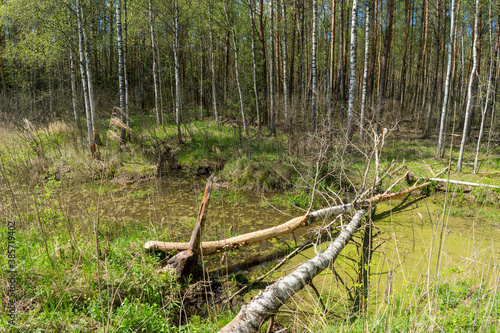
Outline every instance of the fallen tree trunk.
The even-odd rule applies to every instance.
[[[278,226],[237,236],[223,240],[216,241],[202,242],[201,247],[204,255],[208,255],[223,251],[235,249],[281,236],[289,233],[300,228],[309,226],[310,224],[323,219],[330,219],[343,213],[350,212],[362,208],[367,208],[378,203],[395,199],[406,195],[416,190],[426,187],[429,183],[425,183],[420,185],[415,185],[405,190],[394,193],[387,194],[385,193],[374,196],[369,199],[323,209],[298,217],[296,217]],[[189,243],[174,242],[176,243],[157,241],[149,241],[143,246],[147,250],[152,250],[168,252],[176,251],[179,252],[189,249]]]
[[[280,307],[296,293],[312,281],[313,278],[334,262],[338,255],[347,244],[361,225],[362,218],[368,210],[363,208],[357,211],[350,223],[346,225],[334,242],[330,244],[324,252],[309,260],[303,264],[293,272],[285,277],[280,279],[272,285],[267,287],[264,291],[254,298],[248,303],[244,305],[238,314],[232,321],[219,331],[219,333],[232,332],[257,332],[263,323],[276,314]]]
[[[427,178],[427,180],[431,181],[447,183],[459,185],[471,186],[476,187],[486,187],[491,188],[500,189],[500,186],[485,184],[476,183],[461,181],[454,180],[450,179],[432,178]]]

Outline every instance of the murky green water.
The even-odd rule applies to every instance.
[[[380,233],[374,241],[374,246],[378,246],[373,259],[373,272],[377,273],[375,279],[387,281],[383,284],[387,289],[395,280],[399,284],[407,283],[416,277],[436,277],[438,256],[441,261],[440,274],[446,274],[451,270],[482,276],[491,283],[495,280],[500,256],[500,222],[498,210],[454,201],[451,210],[447,210],[443,220],[443,205],[441,200],[429,197],[379,205],[373,217],[376,227]],[[206,180],[204,177],[192,177],[180,172],[169,174],[161,178],[125,186],[115,185],[108,181],[75,186],[55,187],[51,200],[59,203],[66,214],[80,217],[90,210],[100,208],[102,219],[112,219],[125,224],[133,222],[140,227],[156,231],[161,239],[144,239],[144,243],[150,240],[188,241],[194,226]],[[267,199],[255,193],[235,193],[222,190],[213,192],[206,215],[206,225],[204,240],[215,240],[275,226],[304,213],[297,209],[292,210],[281,207],[274,208],[267,204],[273,194],[267,194]],[[234,264],[256,256],[292,247],[303,240],[300,234],[249,246],[231,254],[222,261],[220,256],[209,257],[206,262],[212,270],[220,270],[221,266]],[[293,259],[273,277],[285,274],[308,257],[315,256],[315,250],[311,249]],[[353,271],[345,261],[340,260],[336,263],[338,273],[346,279]],[[350,244],[343,253],[352,258],[359,258],[358,248]],[[245,274],[257,275],[260,268],[256,267]],[[21,192],[18,197],[23,202]],[[29,198],[24,205],[29,206]]]

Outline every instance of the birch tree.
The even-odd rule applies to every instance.
[[[457,163],[457,172],[461,172],[463,160],[463,156],[467,139],[467,135],[468,129],[470,123],[469,119],[471,115],[471,110],[472,90],[473,82],[475,78],[477,67],[477,52],[478,30],[479,8],[479,0],[475,0],[475,5],[474,31],[474,39],[472,47],[473,55],[473,64],[470,77],[468,84],[467,99],[466,110],[463,129],[462,137],[459,155]]]
[[[255,49],[255,33],[254,28],[255,30],[254,17],[254,4],[253,0],[249,0],[248,3],[249,12],[251,27],[251,40],[252,62],[253,84],[255,99],[257,119],[258,128],[260,131],[261,115],[260,117],[259,96],[257,86],[257,67]]]
[[[214,52],[213,29],[212,6],[211,0],[208,4],[209,25],[210,27],[209,32],[210,54],[211,79],[212,97],[214,116],[217,128],[220,130],[220,125],[218,117],[217,103],[216,88],[216,80],[214,58]]]
[[[88,91],[87,86],[88,82],[86,76],[86,72],[84,66],[85,61],[84,52],[84,48],[83,44],[84,42],[83,33],[82,14],[80,0],[76,0],[76,10],[78,33],[78,40],[79,52],[80,62],[79,60],[82,83],[82,87],[86,114],[87,124],[87,130],[89,149],[91,149],[93,141],[92,132],[92,124],[91,113],[89,103]]]
[[[178,0],[174,0],[174,47],[173,45],[174,53],[175,81],[175,120],[177,132],[177,142],[180,144],[182,141],[182,137],[180,128],[181,96],[181,86],[179,68],[180,64],[179,63],[179,50],[179,15]]]
[[[317,79],[316,75],[317,69],[316,67],[317,55],[317,0],[313,0],[312,7],[313,12],[313,16],[312,21],[313,19],[312,32],[312,55],[311,62],[312,66],[311,71],[312,71],[311,100],[311,127],[310,131],[312,135],[315,131],[316,127],[316,99]]]
[[[89,104],[91,117],[92,131],[92,141],[98,137],[97,122],[95,106],[94,93],[92,76],[90,60],[88,49],[88,41],[85,27],[83,25],[84,21],[83,16],[83,10],[84,9],[80,8],[80,13],[82,17],[81,19],[82,29],[81,29],[83,37],[83,44],[84,58],[85,68],[87,83]]]
[[[122,37],[121,14],[121,0],[116,0],[116,14],[117,36],[118,58],[118,71],[119,91],[120,109],[121,115],[120,117],[123,123],[126,123],[125,106],[125,97],[124,62],[124,57]],[[124,128],[121,128],[121,140],[125,142],[126,136],[126,132]]]
[[[356,82],[355,83],[356,73],[356,60],[357,26],[357,0],[353,0],[352,6],[351,23],[351,29],[350,52],[350,69],[349,92],[348,110],[347,119],[347,125],[346,134],[347,140],[351,140],[353,132],[352,129],[354,106],[354,93]]]
[[[130,120],[129,111],[129,91],[128,70],[127,66],[128,52],[128,46],[127,42],[128,36],[128,25],[127,0],[123,0],[124,17],[123,52],[123,66],[124,78],[125,100],[125,110],[126,124],[129,128],[130,126],[129,118]]]
[[[270,135],[276,135],[275,112],[275,105],[274,82],[274,77],[275,59],[273,55],[274,49],[274,24],[273,20],[274,14],[274,0],[270,0],[270,49],[269,53],[271,60],[269,70],[269,80],[270,102]]]
[[[450,82],[452,62],[452,46],[454,38],[454,22],[455,4],[455,0],[452,0],[451,8],[450,31],[450,38],[448,48],[448,60],[446,76],[443,104],[441,115],[439,134],[437,150],[436,156],[440,158],[443,144],[444,130],[447,111],[448,96],[450,87]]]
[[[282,22],[282,44],[283,46],[282,51],[283,83],[284,101],[284,105],[285,123],[287,128],[290,124],[289,114],[288,99],[289,99],[288,94],[288,84],[287,65],[288,61],[287,54],[288,53],[287,48],[287,28],[285,0],[281,0]]]
[[[238,53],[238,45],[237,41],[236,34],[233,23],[229,17],[228,7],[228,3],[226,2],[224,3],[227,23],[232,35],[233,41],[234,56],[235,68],[235,75],[240,104],[240,108],[244,130],[247,136],[249,134],[247,126],[246,117],[244,109],[243,97],[241,88],[239,72]]]
[[[366,2],[365,19],[365,42],[364,65],[363,74],[362,91],[362,95],[360,117],[360,136],[359,141],[363,143],[364,137],[364,124],[366,101],[367,89],[368,73],[370,42],[370,5],[369,1]]]
[[[159,101],[158,81],[157,74],[156,52],[154,22],[154,17],[152,5],[152,1],[149,0],[149,19],[151,39],[152,57],[152,63],[153,81],[154,91],[155,109],[157,118],[157,122],[158,126],[162,125],[162,112],[160,108]]]

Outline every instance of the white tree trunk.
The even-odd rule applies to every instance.
[[[451,9],[450,35],[450,37],[448,48],[448,59],[447,70],[444,95],[443,106],[441,114],[440,126],[439,133],[438,144],[436,156],[440,158],[443,144],[444,130],[447,111],[447,106],[449,90],[452,62],[452,48],[454,36],[454,20],[455,4],[455,0],[452,0]]]
[[[254,28],[255,30],[254,19],[254,14],[253,10],[254,6],[253,0],[249,0],[248,4],[249,8],[250,19],[251,25],[251,43],[252,59],[253,69],[252,67],[253,77],[253,85],[255,97],[256,110],[257,116],[257,124],[260,129],[261,118],[260,117],[259,96],[257,88],[257,65],[255,51],[255,35]]]
[[[175,87],[176,85],[175,98],[176,101],[175,106],[175,119],[177,131],[177,140],[180,144],[182,141],[180,126],[181,90],[181,86],[179,70],[179,50],[179,14],[178,1],[174,0],[174,55],[175,77]]]
[[[284,105],[285,123],[287,128],[290,124],[289,111],[288,101],[289,103],[288,90],[288,84],[287,61],[288,63],[287,54],[287,30],[286,17],[285,0],[281,0],[282,22],[282,38],[283,46],[282,50],[283,74],[283,79]]]
[[[85,60],[84,53],[84,49],[83,42],[84,44],[83,31],[82,16],[80,0],[76,0],[76,11],[78,28],[79,48],[79,53],[80,59],[79,63],[82,80],[82,85],[83,93],[87,124],[88,140],[89,148],[91,147],[92,141],[92,121],[89,103],[87,82],[86,74],[84,66]]]
[[[275,104],[274,81],[275,60],[274,53],[274,23],[273,19],[274,15],[274,0],[270,0],[270,49],[269,54],[271,59],[270,64],[269,73],[270,109],[270,134],[272,135],[276,133],[275,116]]]
[[[127,0],[123,0],[124,2],[124,20],[123,53],[123,68],[124,74],[125,96],[125,111],[126,123],[127,127],[130,127],[129,116],[129,89],[128,82],[127,65],[128,49],[127,45],[128,33],[128,29],[127,6]]]
[[[324,252],[309,260],[300,266],[293,272],[285,277],[280,279],[270,286],[244,306],[232,321],[219,331],[219,333],[232,332],[254,332],[258,331],[264,322],[277,313],[280,307],[284,304],[296,293],[311,282],[315,276],[331,265],[361,225],[362,217],[368,212],[364,209],[360,209],[340,233],[338,237],[330,244]]]
[[[475,78],[477,66],[477,49],[478,29],[479,7],[479,0],[476,0],[475,3],[474,35],[473,50],[473,66],[470,77],[469,81],[467,97],[467,101],[465,118],[464,122],[462,138],[460,150],[457,165],[457,172],[461,172],[462,165],[463,159],[463,155],[467,138],[467,134],[470,121],[471,111],[472,90],[473,82]]]
[[[123,46],[122,37],[121,14],[121,0],[116,0],[116,14],[117,36],[118,58],[118,70],[119,92],[119,99],[121,115],[120,116],[122,122],[124,123],[126,122],[125,111],[125,95],[124,72],[124,67]],[[126,132],[124,128],[121,128],[121,138],[124,142],[126,138]]]
[[[239,97],[240,104],[240,108],[244,130],[248,137],[248,131],[245,112],[244,110],[243,97],[241,87],[239,74],[238,53],[238,47],[236,35],[235,31],[234,26],[230,20],[229,15],[227,1],[224,5],[225,7],[226,19],[230,30],[232,35],[233,42],[235,69],[235,75]]]
[[[312,61],[311,59],[312,67],[312,89],[311,94],[312,92],[311,101],[311,127],[310,132],[314,134],[316,127],[316,101],[317,79],[316,75],[317,69],[316,71],[317,53],[317,0],[313,0],[312,8],[313,12],[313,16],[312,39]]]
[[[351,23],[351,30],[350,53],[350,69],[349,92],[348,110],[347,119],[347,139],[350,140],[352,136],[353,119],[354,107],[354,93],[356,82],[355,83],[356,73],[356,66],[357,26],[357,0],[353,0],[352,6]]]
[[[210,43],[210,56],[211,76],[212,96],[214,116],[217,128],[220,129],[220,125],[219,123],[217,106],[216,89],[216,77],[215,73],[214,54],[213,30],[212,14],[211,9],[212,5],[210,1],[208,4],[209,23],[210,27],[209,33]]]
[[[157,117],[157,124],[160,126],[162,123],[162,117],[159,102],[158,81],[157,74],[156,51],[155,52],[156,47],[155,43],[154,26],[154,19],[151,0],[149,0],[149,17],[150,29],[151,39],[153,63],[152,65],[153,67],[152,72],[153,70],[153,80],[155,99],[155,109]]]
[[[367,91],[368,69],[369,60],[370,38],[370,4],[368,0],[366,4],[365,21],[365,43],[364,66],[363,74],[362,91],[362,97],[360,115],[360,136],[359,141],[363,143],[364,137],[364,123],[365,117],[366,99]]]
[[[85,66],[86,74],[88,89],[88,96],[91,116],[92,128],[93,133],[92,138],[92,142],[94,137],[97,133],[97,123],[95,105],[93,90],[93,83],[91,69],[89,54],[88,49],[88,40],[87,40],[85,27],[82,26],[83,40],[83,46],[85,61]],[[80,12],[82,16],[81,23],[84,24],[83,16],[83,12],[81,7]]]

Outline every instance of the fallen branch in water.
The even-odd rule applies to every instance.
[[[462,181],[442,179],[440,178],[427,178],[427,180],[431,181],[447,183],[459,185],[471,186],[478,187],[484,187],[500,189],[500,186],[485,184],[475,183]]]
[[[201,248],[204,255],[208,255],[223,251],[236,249],[284,235],[300,228],[306,227],[319,220],[334,218],[340,214],[354,211],[358,209],[365,208],[375,205],[381,202],[393,200],[407,195],[414,191],[429,186],[429,182],[419,185],[415,185],[407,189],[395,193],[387,194],[387,193],[376,195],[366,200],[356,201],[352,203],[331,207],[312,212],[308,214],[294,218],[280,225],[270,228],[245,234],[222,240],[217,241],[201,242]],[[147,250],[152,250],[168,252],[176,251],[179,252],[189,249],[189,243],[175,242],[149,241],[143,246]]]

